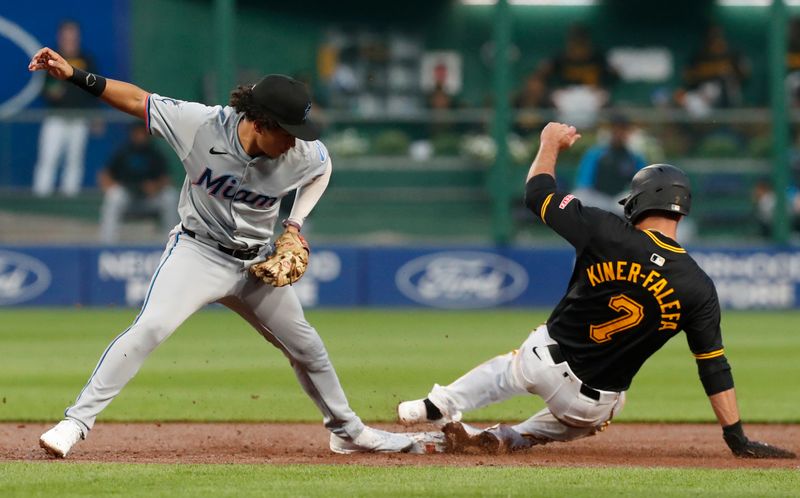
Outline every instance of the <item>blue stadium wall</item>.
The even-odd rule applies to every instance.
[[[530,249],[488,250],[484,248],[445,247],[437,248],[377,248],[325,246],[315,247],[307,273],[294,287],[306,307],[423,307],[445,309],[481,309],[503,307],[552,307],[562,295],[572,270],[575,254],[569,249],[534,250]],[[38,247],[0,246],[0,307],[25,306],[140,306],[150,287],[150,278],[159,263],[163,247]],[[691,250],[693,256],[716,283],[722,306],[728,309],[795,309],[800,307],[800,252],[769,249]]]

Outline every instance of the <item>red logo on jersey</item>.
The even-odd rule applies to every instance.
[[[565,209],[566,206],[575,198],[573,194],[569,194],[564,197],[559,205],[559,209]]]

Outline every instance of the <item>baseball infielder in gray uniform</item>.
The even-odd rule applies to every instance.
[[[209,303],[219,302],[236,312],[289,358],[301,385],[322,412],[325,425],[331,432],[330,448],[339,453],[408,451],[414,442],[408,437],[366,427],[350,407],[320,336],[306,320],[293,287],[270,287],[249,273],[248,268],[268,255],[281,199],[297,188],[296,202],[284,225],[287,231],[298,231],[327,186],[333,165],[326,149],[319,140],[319,128],[307,118],[312,104],[304,84],[283,75],[269,75],[251,87],[238,87],[231,95],[230,106],[209,106],[151,94],[132,84],[105,78],[73,68],[59,54],[48,48],[40,49],[29,64],[29,71],[46,70],[53,77],[71,82],[122,111],[144,119],[151,134],[165,138],[187,170],[179,201],[180,224],[171,231],[163,256],[153,276],[141,310],[132,325],[111,341],[74,404],[65,410],[65,419],[41,436],[40,445],[50,454],[61,458],[91,430],[99,413],[113,400],[138,371],[149,354],[189,316]]]

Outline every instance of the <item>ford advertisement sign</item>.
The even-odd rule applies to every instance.
[[[513,300],[525,291],[528,285],[528,275],[525,269],[515,262],[502,256],[486,252],[453,251],[435,253],[416,258],[408,262],[398,269],[395,280],[398,289],[408,298],[418,303],[439,308],[483,308],[496,306]]]
[[[35,299],[46,291],[50,286],[52,279],[51,273],[47,266],[38,259],[19,252],[0,251],[0,305],[18,304]]]

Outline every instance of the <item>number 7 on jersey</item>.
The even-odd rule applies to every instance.
[[[643,306],[625,295],[621,294],[613,297],[609,300],[609,307],[615,311],[621,313],[622,316],[600,324],[590,326],[590,336],[592,340],[598,343],[602,343],[610,341],[612,335],[629,329],[638,325],[643,320]]]

